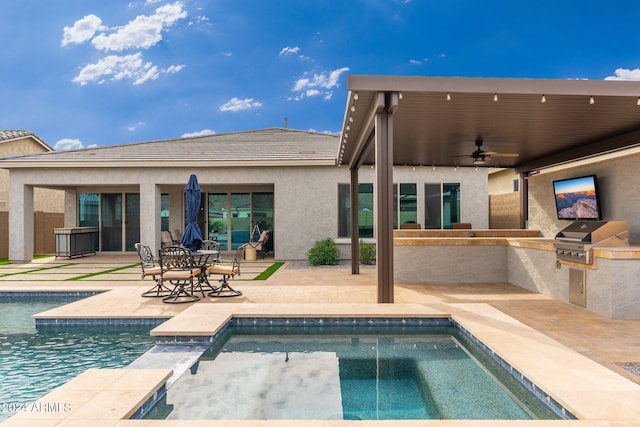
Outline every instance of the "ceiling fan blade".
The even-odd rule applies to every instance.
[[[514,158],[519,156],[519,154],[517,153],[508,153],[490,152],[485,152],[484,154],[489,156],[498,157],[512,157]]]

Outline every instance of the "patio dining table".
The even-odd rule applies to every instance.
[[[210,290],[213,291],[217,289],[217,287],[212,286],[208,280],[208,274],[207,267],[212,264],[219,262],[220,255],[219,251],[215,250],[209,250],[201,249],[191,253],[193,257],[195,265],[200,268],[200,272],[198,275],[198,286],[204,291],[204,287],[206,287]]]

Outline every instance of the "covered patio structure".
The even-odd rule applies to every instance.
[[[393,235],[393,165],[420,167],[481,167],[514,168],[522,178],[521,200],[523,215],[521,225],[525,229],[528,218],[528,196],[526,179],[544,169],[636,147],[640,144],[640,82],[566,80],[375,76],[351,75],[348,79],[348,94],[340,141],[338,164],[350,167],[351,188],[358,188],[358,169],[364,165],[375,165],[375,192],[378,303],[394,302]],[[352,274],[358,274],[358,193],[351,191],[351,228]]]

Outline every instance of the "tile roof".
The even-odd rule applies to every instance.
[[[338,135],[281,128],[265,129],[198,136],[100,147],[75,150],[51,152],[0,159],[1,167],[42,166],[57,167],[84,166],[88,163],[95,163],[99,166],[113,166],[113,161],[122,166],[134,166],[138,167],[151,166],[169,162],[175,164],[183,163],[207,165],[217,164],[224,165],[257,165],[336,164],[339,139]]]
[[[29,136],[34,136],[36,135],[32,132],[27,130],[0,130],[0,141],[22,138]]]
[[[18,139],[29,137],[33,138],[36,142],[42,145],[45,149],[49,151],[53,151],[53,148],[46,143],[33,132],[28,130],[6,130],[0,129],[0,143],[3,142]]]

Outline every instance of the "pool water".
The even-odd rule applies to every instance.
[[[301,334],[296,327],[283,328],[275,335],[273,327],[258,331],[254,328],[233,327],[226,341],[205,353],[191,370],[184,373],[168,390],[163,402],[147,417],[185,420],[208,419],[342,419],[365,420],[424,419],[551,419],[558,418],[521,386],[496,370],[496,366],[484,363],[468,349],[473,346],[452,327],[437,327],[421,328],[417,332],[403,328],[395,333],[390,327],[373,333],[369,330],[353,330],[337,333],[324,330],[321,336],[308,330]]]
[[[126,366],[154,345],[154,340],[149,334],[150,327],[60,327],[37,330],[32,315],[76,300],[80,297],[60,297],[56,296],[36,297],[7,297],[1,296],[0,301],[0,341],[0,402],[7,408],[19,407],[35,401],[56,387],[64,383],[89,368],[117,368]],[[1,411],[0,422],[14,414],[9,411]]]

